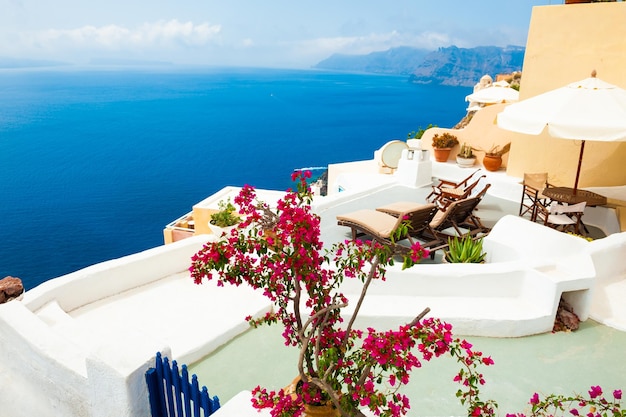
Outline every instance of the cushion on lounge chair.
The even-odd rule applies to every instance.
[[[446,217],[446,212],[444,211],[438,210],[430,224],[430,226],[436,229],[443,221]]]
[[[434,204],[430,203],[425,204],[416,202],[406,201],[400,201],[376,208],[377,211],[379,211],[390,214],[396,217],[400,216],[401,214],[427,208],[428,207],[434,207]]]
[[[353,212],[337,216],[337,221],[346,225],[351,224],[357,225],[363,230],[375,233],[381,238],[388,239],[395,228],[401,223],[402,219],[394,217],[388,214],[379,211],[363,209]]]

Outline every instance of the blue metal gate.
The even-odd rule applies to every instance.
[[[186,364],[182,366],[182,375],[180,374],[176,361],[172,361],[171,366],[167,357],[162,358],[161,354],[157,352],[155,367],[149,369],[146,373],[146,380],[148,388],[150,406],[152,417],[208,417],[221,407],[217,396],[210,397],[207,389],[204,385],[200,391],[197,375],[193,374],[190,382]]]

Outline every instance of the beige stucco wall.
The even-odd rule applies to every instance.
[[[454,134],[458,139],[460,144],[466,143],[476,150],[475,154],[477,158],[477,166],[482,163],[482,159],[485,153],[480,151],[488,150],[495,145],[502,145],[512,141],[513,133],[499,129],[495,122],[497,114],[507,105],[504,104],[497,104],[486,107],[475,113],[471,121],[465,128],[456,130],[448,128],[432,128],[427,130],[422,137],[422,148],[427,149],[432,149],[432,139],[435,134],[439,133],[448,132]],[[452,163],[461,146],[455,146],[452,151],[449,159]],[[507,167],[509,154],[503,155],[503,167]]]
[[[541,6],[533,7],[526,49],[520,92],[520,100],[554,89],[590,76],[592,70],[597,70],[598,78],[626,89],[626,2],[608,2],[604,3]],[[556,184],[573,186],[581,141],[557,139],[550,137],[547,133],[537,136],[508,133],[513,142],[506,173],[513,176],[522,176],[524,172],[548,172],[550,181]],[[586,141],[585,150],[579,182],[579,187],[626,185],[626,170],[623,165],[626,160],[626,142],[612,143],[602,143]]]

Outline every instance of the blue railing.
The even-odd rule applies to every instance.
[[[171,366],[167,357],[162,358],[161,353],[157,353],[155,367],[149,369],[146,373],[146,380],[148,387],[149,399],[152,417],[208,417],[221,407],[217,396],[210,397],[207,389],[204,385],[200,390],[196,374],[192,375],[190,383],[187,365],[182,365],[182,376],[179,372],[177,361],[172,361]]]

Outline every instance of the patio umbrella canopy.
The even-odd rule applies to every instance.
[[[519,92],[509,86],[509,84],[505,82],[496,82],[490,86],[479,90],[465,97],[465,101],[483,104],[493,104],[507,102],[514,102],[519,100]]]
[[[546,129],[549,135],[556,138],[582,140],[574,189],[574,193],[578,187],[578,182],[586,140],[601,141],[626,141],[626,90],[598,79],[594,70],[591,77],[510,105],[497,115],[497,123],[500,128],[524,134],[538,135]]]

